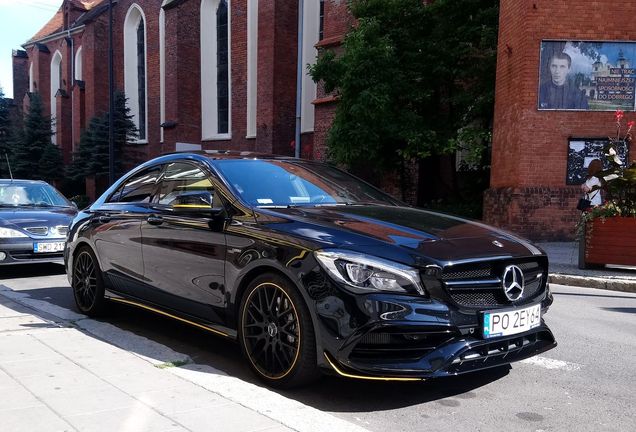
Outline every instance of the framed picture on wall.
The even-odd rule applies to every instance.
[[[605,160],[604,153],[604,149],[610,142],[609,138],[580,138],[570,137],[568,140],[568,151],[567,164],[566,185],[579,185],[585,182],[587,175],[587,169],[591,161],[595,159],[600,159],[603,163],[603,169],[610,169],[610,164]],[[622,141],[617,148],[618,154],[621,160],[625,163],[628,161],[629,153],[629,149],[626,141]]]
[[[613,111],[618,109],[632,111],[636,111],[636,43],[629,41],[590,41],[542,40],[540,51],[540,64],[537,109],[542,110]]]

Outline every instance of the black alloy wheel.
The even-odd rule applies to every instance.
[[[91,250],[87,248],[83,248],[75,254],[73,266],[72,281],[72,286],[76,304],[81,313],[91,316],[97,316],[104,312],[105,307],[104,288],[102,275],[98,265],[97,259]]]
[[[298,292],[283,278],[274,274],[266,274],[255,279],[249,286],[244,295],[240,312],[240,337],[242,350],[248,359],[251,367],[261,379],[270,385],[285,388],[297,386],[311,381],[317,374],[315,338],[313,328],[306,305]]]

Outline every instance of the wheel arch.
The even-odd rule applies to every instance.
[[[313,301],[309,297],[305,289],[286,272],[274,265],[268,264],[262,264],[251,269],[244,274],[239,280],[233,295],[233,302],[230,306],[231,315],[230,320],[230,326],[233,326],[239,332],[239,321],[241,300],[250,283],[262,274],[271,273],[278,275],[288,281],[300,294],[307,307],[310,312],[310,318],[312,323],[315,336],[316,350],[317,353],[322,353],[322,346],[320,336],[320,327],[315,313],[311,311],[316,309],[312,306]],[[320,355],[318,361],[320,365]]]

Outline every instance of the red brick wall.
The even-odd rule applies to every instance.
[[[484,220],[534,239],[550,239],[573,238],[577,212],[575,208],[579,196],[578,187],[565,186],[568,136],[607,136],[612,134],[613,112],[583,112],[537,111],[540,43],[542,39],[622,41],[636,39],[636,28],[633,24],[633,18],[636,14],[636,1],[623,2],[588,0],[569,2],[510,0],[500,2],[500,19],[495,112],[492,155],[491,188],[484,197]]]
[[[12,56],[13,87],[13,99],[17,101],[21,101],[25,94],[25,93],[29,91],[29,60],[24,51],[16,50]]]

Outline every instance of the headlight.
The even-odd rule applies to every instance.
[[[315,255],[318,261],[327,272],[338,281],[361,292],[373,292],[384,291],[406,293],[418,293],[425,296],[426,292],[416,269],[405,265],[380,258],[344,250],[333,249],[316,251]]]
[[[7,228],[0,228],[0,238],[13,238],[28,237],[27,235],[19,231],[13,229]]]

